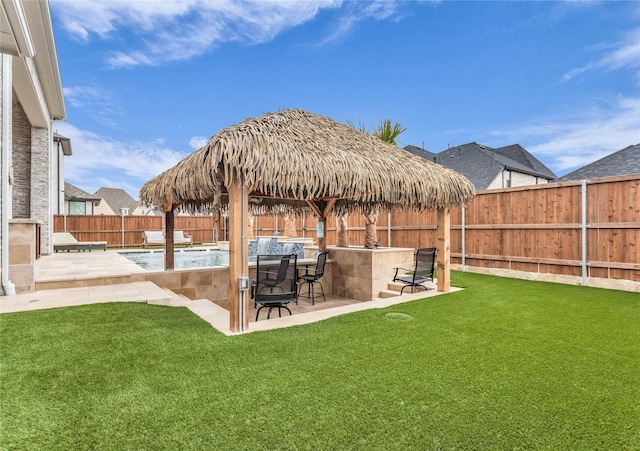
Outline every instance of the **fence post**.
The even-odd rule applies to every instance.
[[[121,226],[122,246],[123,250],[125,247],[125,214],[128,214],[129,210],[128,208],[121,208]]]
[[[305,238],[306,226],[306,212],[303,212],[302,219],[302,236],[303,240]]]
[[[227,216],[223,216],[223,241],[228,241],[227,232],[227,228],[228,214]]]
[[[466,235],[465,230],[466,226],[465,213],[465,207],[466,206],[462,205],[461,210],[461,270],[465,272],[465,254],[466,250],[465,245],[465,239]]]
[[[391,247],[391,223],[392,215],[391,217],[391,212],[389,209],[388,214],[388,228],[387,232],[388,238],[388,247]]]
[[[586,287],[587,281],[587,180],[583,179],[581,182],[581,248],[582,257],[581,255],[582,279],[582,285]]]

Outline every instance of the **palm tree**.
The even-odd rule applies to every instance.
[[[381,120],[378,126],[374,131],[373,134],[382,140],[386,142],[397,146],[396,139],[400,134],[407,130],[398,122],[397,122],[392,125],[390,119],[384,119],[386,120]]]
[[[348,226],[348,217],[346,214],[336,215],[336,230],[337,238],[336,247],[348,247],[348,232],[347,234]]]
[[[399,122],[392,123],[390,119],[380,120],[378,127],[372,132],[369,131],[362,121],[359,120],[359,124],[357,128],[350,120],[347,120],[347,124],[356,129],[362,132],[372,134],[376,136],[380,139],[390,144],[397,145],[396,138],[406,130]],[[365,238],[364,247],[370,249],[375,248],[377,241],[377,224],[379,209],[377,206],[365,212]],[[338,236],[338,241],[347,245],[346,236],[346,229],[342,231],[338,228],[338,232],[345,233],[343,237]],[[336,219],[340,222],[340,217]]]

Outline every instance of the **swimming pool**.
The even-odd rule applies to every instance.
[[[213,249],[183,249],[174,251],[174,266],[176,269],[209,267],[228,265],[229,261],[229,255],[228,251]],[[118,252],[121,255],[147,270],[160,271],[164,269],[164,250],[150,250],[152,251],[124,252]],[[254,261],[252,260],[250,256],[249,261]]]

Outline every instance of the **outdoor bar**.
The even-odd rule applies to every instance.
[[[247,227],[249,211],[254,215],[284,213],[295,215],[310,212],[318,217],[320,225],[332,214],[338,216],[355,212],[371,215],[383,210],[398,208],[420,211],[437,210],[437,291],[449,292],[450,250],[450,207],[467,203],[474,195],[473,184],[462,175],[384,142],[378,138],[323,116],[297,109],[269,113],[257,119],[250,118],[222,130],[212,137],[206,145],[192,153],[176,165],[146,183],[140,191],[141,201],[165,211],[165,270],[173,269],[173,238],[174,210],[179,207],[192,211],[207,209],[227,209],[229,220],[229,295],[230,329],[236,333],[248,329],[248,285],[249,281]],[[329,257],[340,260],[348,257],[337,248],[331,248]],[[324,234],[317,236],[319,251],[327,251],[327,245]]]

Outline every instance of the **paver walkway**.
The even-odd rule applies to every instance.
[[[186,307],[225,335],[234,335],[229,328],[229,311],[206,299],[192,301],[179,296],[169,290],[161,288],[151,282],[134,282],[132,283],[116,284],[87,287],[63,288],[37,291],[10,296],[0,296],[0,313],[7,313],[110,302],[138,302],[175,307]],[[382,308],[417,299],[440,295],[433,287],[428,291],[387,298],[379,298],[366,302],[360,302],[347,305],[331,304],[331,299],[326,300],[329,305],[325,309],[272,318],[268,320],[264,319],[250,323],[248,332],[260,331],[311,323],[332,317],[352,312],[374,308]],[[249,311],[252,321],[255,311],[252,305]],[[451,290],[458,291],[458,287]]]
[[[229,328],[229,311],[206,299],[198,300],[189,300],[167,289],[162,288],[150,281],[138,281],[127,283],[113,283],[83,287],[54,288],[10,296],[0,296],[0,313],[5,313],[82,305],[106,302],[139,302],[176,307],[186,307],[221,332],[228,335],[234,334]],[[62,253],[42,257],[39,262],[37,282],[65,281],[70,279],[89,282],[93,279],[111,279],[132,274],[145,273],[145,270],[113,251],[66,254]],[[259,321],[254,321],[256,312],[251,302],[249,308],[249,332],[272,329],[310,323],[347,313],[374,308],[382,308],[400,303],[443,294],[437,292],[435,284],[427,284],[430,290],[388,298],[378,298],[367,302],[363,302],[331,296],[327,296],[326,302],[317,302],[314,307],[307,299],[301,299],[298,305],[291,305],[294,315],[266,319],[266,313],[261,313]],[[459,290],[452,287],[451,291]]]

